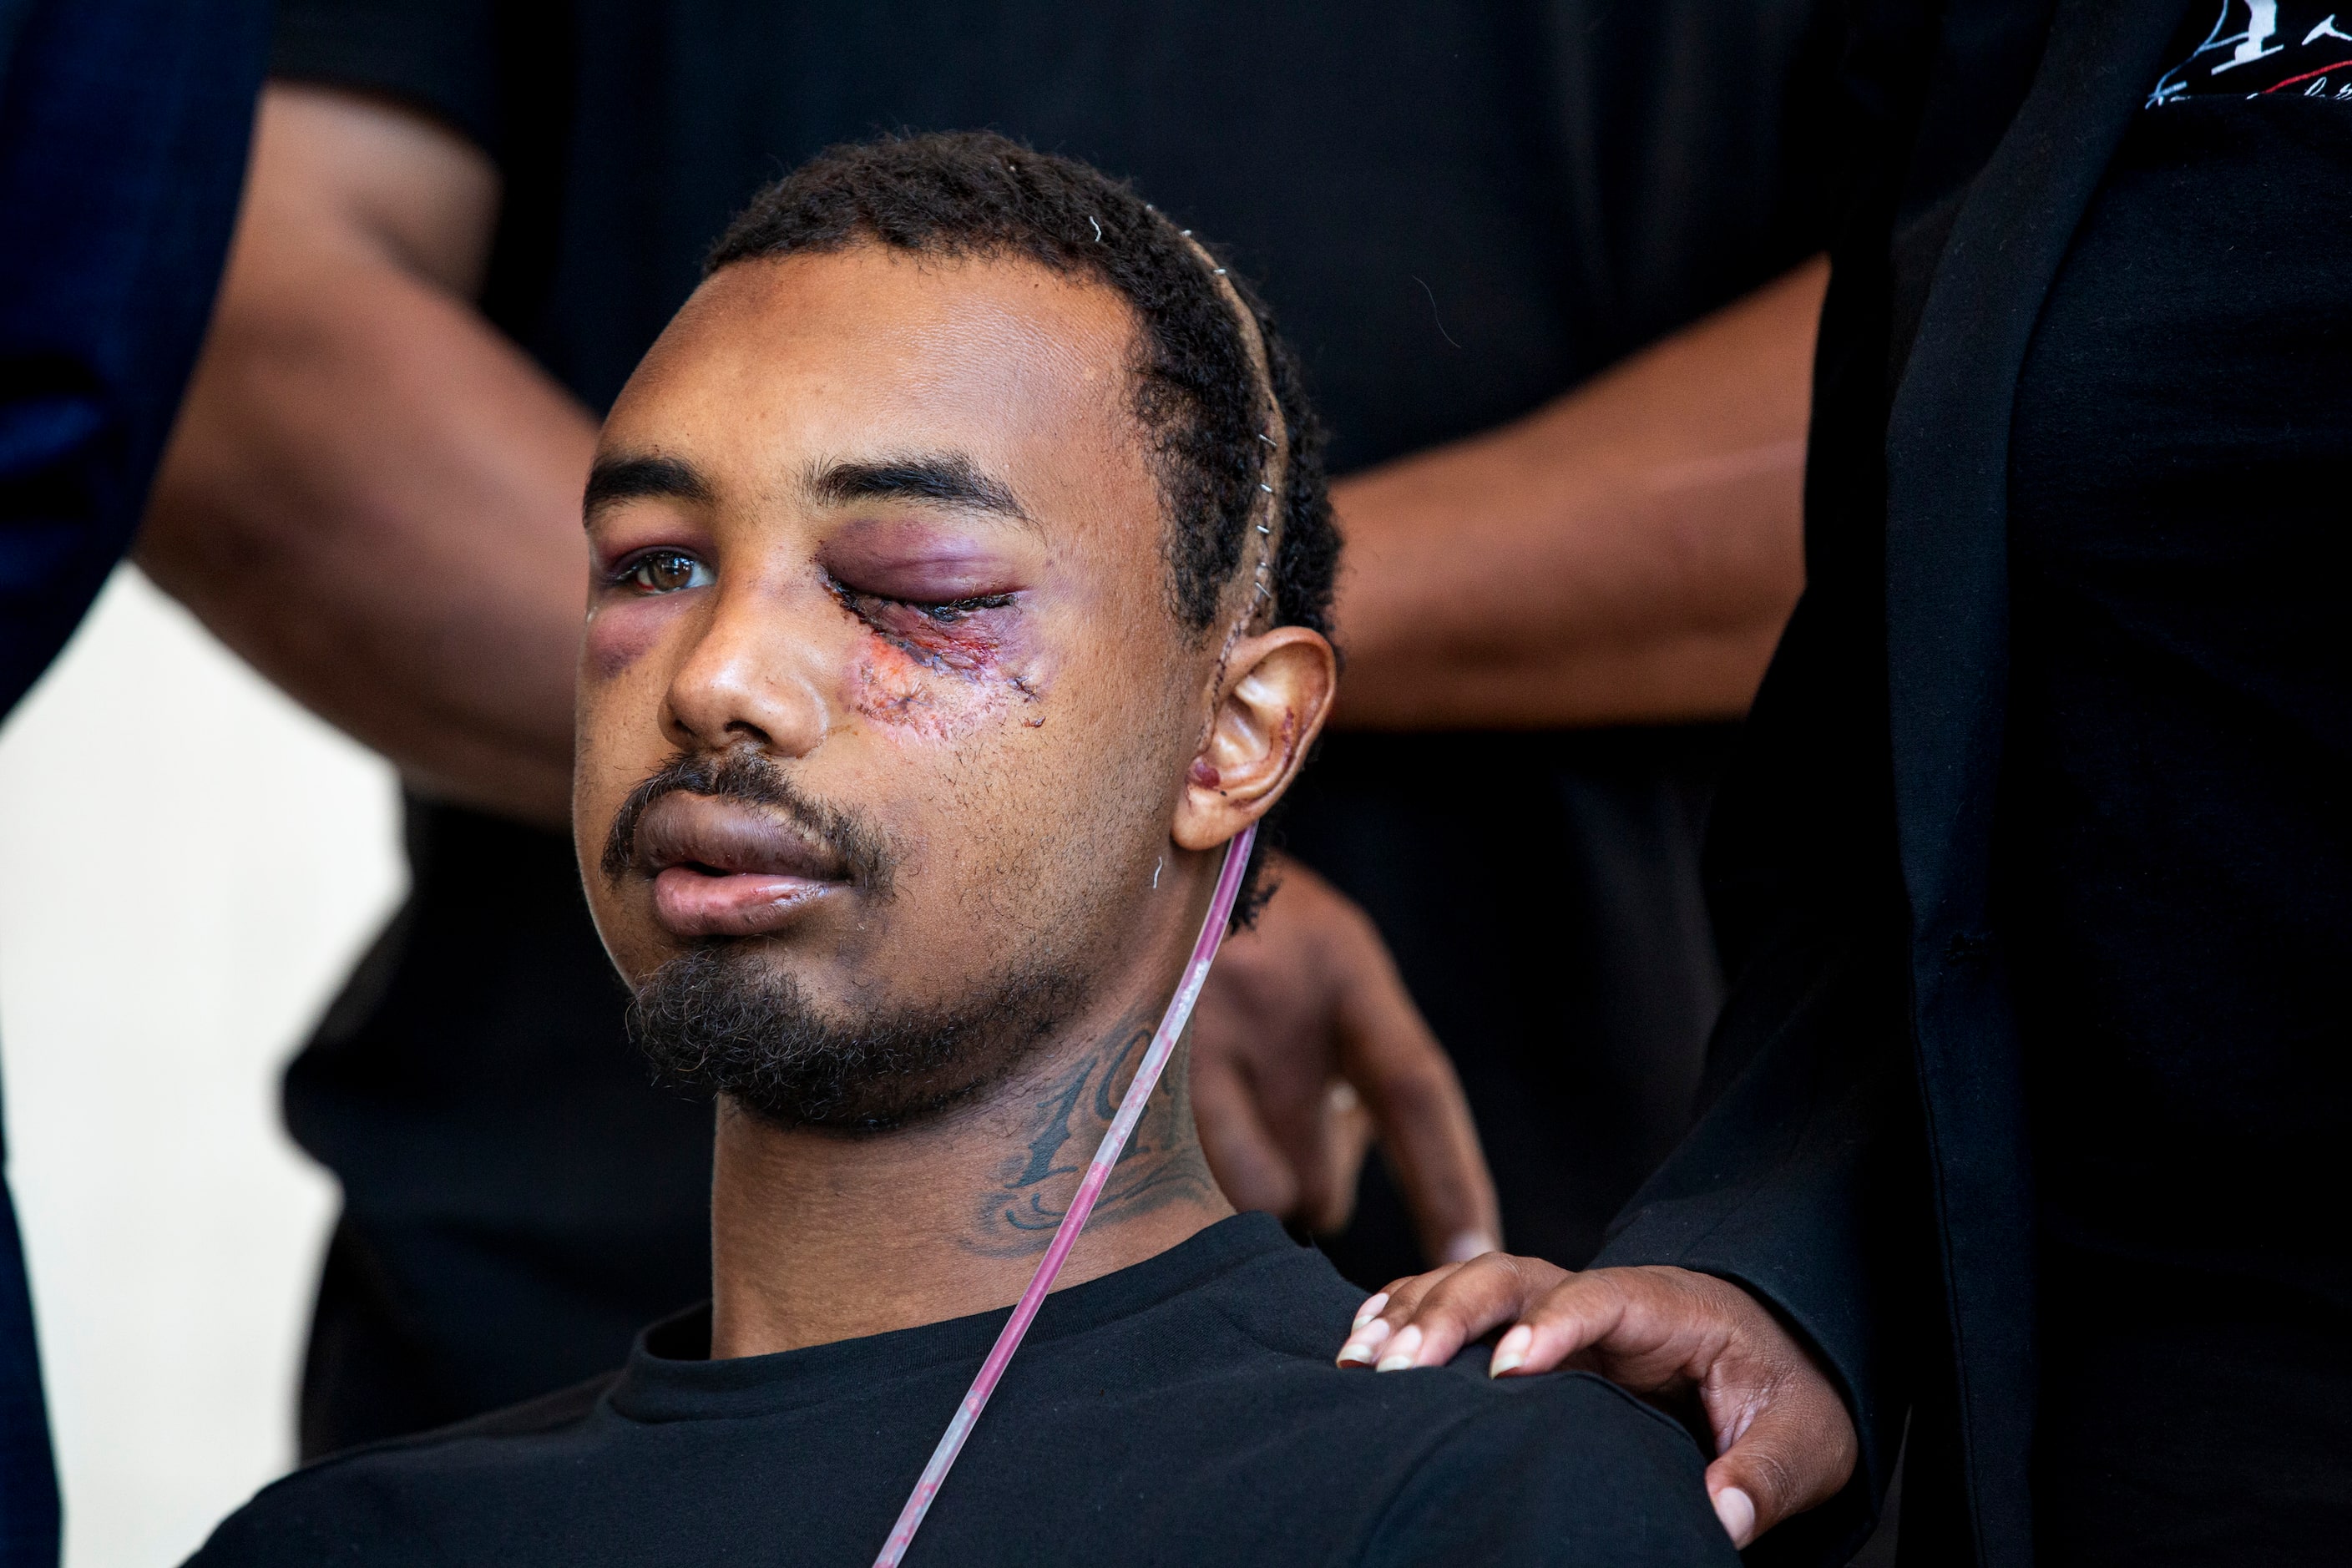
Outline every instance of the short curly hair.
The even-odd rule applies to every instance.
[[[748,260],[835,251],[864,243],[921,255],[1018,258],[1108,287],[1129,305],[1140,328],[1131,408],[1145,434],[1169,521],[1170,605],[1180,625],[1197,637],[1213,626],[1222,596],[1246,557],[1248,536],[1278,467],[1267,577],[1269,624],[1303,626],[1328,637],[1339,543],[1323,465],[1324,431],[1308,401],[1298,365],[1263,300],[1212,246],[1180,228],[1125,184],[1080,162],[1038,152],[994,132],[969,132],[899,136],[830,148],[758,194],[709,254],[707,272]],[[1246,925],[1271,889],[1260,889],[1263,834],[1235,916]],[[1279,416],[1280,433],[1267,431],[1267,404]]]

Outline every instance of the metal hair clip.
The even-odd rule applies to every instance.
[[[1260,523],[1256,525],[1256,532],[1263,536],[1270,536],[1271,531],[1269,525]]]

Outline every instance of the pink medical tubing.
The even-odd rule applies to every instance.
[[[1043,1259],[938,1444],[875,1563],[875,1568],[897,1568],[977,1421],[1057,1277],[1128,1142],[1189,1018],[1231,919],[1256,831],[1254,824],[1231,841],[1204,921],[1186,969],[1131,1082]]]

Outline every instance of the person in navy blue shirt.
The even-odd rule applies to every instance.
[[[130,542],[208,318],[242,180],[269,8],[255,0],[0,0],[0,713],[13,707],[63,647]],[[28,1294],[13,1206],[0,1186],[0,1568],[57,1562],[59,1510]]]

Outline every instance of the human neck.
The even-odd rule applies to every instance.
[[[1091,1021],[1032,1056],[1022,1072],[956,1111],[907,1130],[863,1137],[773,1126],[724,1100],[719,1113],[713,1196],[714,1300],[711,1352],[714,1359],[767,1353],[929,1323],[1012,1304],[1027,1284],[1142,1058],[1165,996]],[[1189,1040],[1175,1052],[1058,1283],[1076,1285],[1154,1257],[1234,1212],[1212,1179],[1195,1133],[1187,1089]]]

